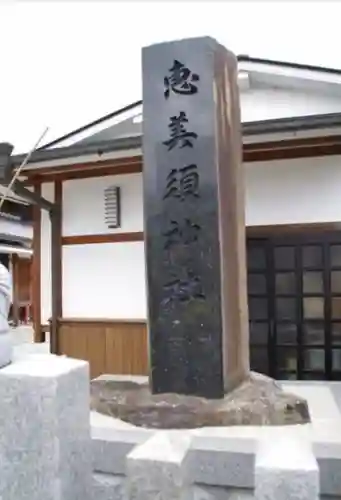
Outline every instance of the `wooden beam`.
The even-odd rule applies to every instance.
[[[264,143],[264,149],[258,149],[244,153],[243,162],[249,162],[297,159],[341,155],[341,143],[327,144],[321,144],[317,143],[313,145],[303,145],[294,147],[290,147],[286,145],[276,148],[266,148],[266,143]]]
[[[56,181],[54,185],[54,208],[50,211],[51,229],[51,274],[52,302],[51,328],[50,331],[50,349],[53,354],[58,354],[58,321],[61,316],[62,318],[62,235],[62,181]]]
[[[321,136],[286,139],[279,140],[254,143],[247,143],[243,145],[244,151],[248,152],[260,150],[297,148],[304,147],[320,145],[329,146],[341,145],[341,135],[327,135],[325,136]]]
[[[248,237],[260,236],[272,234],[280,235],[287,233],[311,233],[313,234],[327,232],[341,232],[341,221],[335,221],[333,222],[325,222],[290,224],[246,226],[246,232]],[[97,244],[131,242],[144,241],[144,233],[142,232],[136,232],[105,234],[87,234],[66,236],[62,237],[62,245],[78,245]]]
[[[341,135],[331,135],[327,136],[322,136],[299,138],[253,143],[245,143],[243,146],[243,162],[251,162],[326,156],[335,155],[341,155]],[[68,180],[137,173],[142,172],[143,164],[143,155],[137,156],[105,160],[85,163],[79,163],[76,158],[68,164],[34,168],[24,171],[23,175],[27,176],[26,186],[34,181],[47,182],[62,180]]]
[[[38,195],[33,191],[33,193],[31,190],[27,189],[26,185],[21,181],[16,181],[15,185],[13,189],[16,195],[21,197],[29,203],[38,205],[39,207],[48,211],[52,208],[52,203]]]
[[[32,271],[32,302],[33,318],[34,338],[34,342],[45,342],[45,334],[41,329],[41,210],[39,206],[35,205],[33,207],[33,248]],[[41,184],[34,184],[34,194],[41,195]]]
[[[136,156],[136,157],[107,160],[85,163],[79,163],[76,158],[74,163],[46,167],[36,168],[24,171],[23,175],[28,176],[24,186],[30,185],[31,182],[39,180],[41,182],[50,182],[64,180],[70,180],[88,178],[107,176],[112,175],[133,174],[142,172],[142,156]]]
[[[261,226],[259,225],[246,227],[247,237],[256,237],[279,236],[283,236],[287,234],[307,234],[316,235],[324,233],[332,233],[341,232],[341,221],[335,221],[331,222],[302,223],[270,225]]]
[[[143,241],[144,237],[143,232],[129,232],[125,233],[118,233],[98,234],[80,235],[66,236],[62,237],[62,245],[82,245],[87,244],[110,243],[133,242],[139,241]]]

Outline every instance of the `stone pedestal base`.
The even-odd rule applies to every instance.
[[[308,500],[319,500],[320,496],[319,471],[318,465],[311,445],[303,429],[300,433],[297,428],[290,428],[286,427],[280,434],[276,433],[275,440],[271,440],[271,435],[266,435],[259,442],[255,463],[255,500],[289,500],[293,499]]]
[[[0,500],[91,500],[91,462],[89,410],[89,381],[88,364],[83,361],[49,355],[33,355],[13,362],[0,370],[0,399],[1,403],[0,420]]]
[[[10,332],[6,333],[0,333],[0,368],[1,368],[7,365],[11,362],[12,358],[13,351],[12,340]]]
[[[187,500],[191,498],[191,483],[189,477],[186,459],[191,443],[191,436],[187,433],[177,434],[170,436],[166,432],[156,434],[144,443],[134,449],[126,458],[126,472],[127,476],[126,485],[127,498],[130,500],[151,500],[157,498],[164,500]]]
[[[223,476],[208,484],[204,474],[199,473],[210,467],[212,477],[215,473],[213,463],[208,461],[208,456],[203,462],[199,457],[211,451],[209,447],[196,448],[191,431],[159,431],[127,454],[125,464],[126,478],[121,490],[126,492],[128,500],[153,500],[157,498],[163,500],[215,500],[219,499],[252,500],[320,500],[319,470],[311,444],[305,435],[305,426],[293,426],[280,429],[273,428],[275,432],[265,432],[255,450],[255,459],[252,465],[252,484],[244,484],[248,472],[242,469],[248,463],[243,444],[231,443],[229,449],[221,445],[216,450],[215,455],[220,454],[220,465],[219,469],[223,469]],[[195,466],[200,484],[193,483],[193,472]],[[230,487],[220,488],[226,481],[230,483]],[[272,428],[262,429],[266,431]]]
[[[173,394],[152,395],[149,388],[148,384],[129,381],[120,381],[101,378],[91,381],[91,408],[103,414],[109,415],[140,427],[170,429],[185,429],[203,427],[213,427],[237,425],[283,425],[302,424],[310,422],[307,402],[295,395],[284,392],[274,380],[259,374],[251,373],[248,379],[223,399],[217,400],[208,400],[203,398]]]

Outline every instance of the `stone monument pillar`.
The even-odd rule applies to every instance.
[[[12,283],[10,274],[6,267],[0,262],[0,368],[1,368],[9,364],[12,360],[12,342],[8,320],[9,311],[12,300]]]
[[[111,415],[137,426],[168,429],[236,425],[272,425],[305,423],[310,421],[307,402],[294,395],[285,393],[273,379],[249,372],[249,346],[246,271],[245,212],[241,128],[236,57],[210,37],[162,43],[145,48],[142,55],[143,87],[143,168],[144,202],[150,372],[150,384],[102,377],[92,382],[92,407],[105,414]],[[148,445],[131,457],[131,474],[141,476],[131,483],[134,495],[144,480],[156,486],[159,472],[148,479],[140,462],[148,451]],[[165,465],[163,457],[157,457],[158,471]],[[177,456],[182,463],[182,453],[178,447]],[[173,473],[178,477],[177,465]]]
[[[249,370],[249,347],[246,275],[244,204],[244,187],[242,161],[242,144],[236,57],[212,38],[204,37],[157,44],[143,49],[142,61],[143,81],[143,159],[145,235],[151,384],[153,393],[174,393],[201,396],[209,398],[221,398],[245,379]]]

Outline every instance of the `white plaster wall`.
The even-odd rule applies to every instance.
[[[51,236],[49,214],[44,210],[42,210],[41,215],[42,219],[41,220],[41,323],[46,324],[51,315]],[[51,183],[42,184],[42,196],[50,201],[54,201],[54,185]]]
[[[100,318],[109,318],[120,319],[127,318],[142,319],[146,318],[145,270],[144,261],[144,242],[134,242],[130,243],[113,243],[63,246],[63,317]]]
[[[246,225],[283,224],[313,222],[324,222],[341,220],[341,155],[316,158],[262,162],[253,162],[244,164],[246,193]],[[143,231],[142,173],[127,175],[68,181],[64,183],[63,200],[63,235],[98,234],[112,232]],[[107,230],[104,221],[104,212],[103,191],[110,184],[121,185],[122,228]]]
[[[63,236],[73,235],[92,234],[114,233],[142,231],[143,226],[142,193],[142,174],[130,174],[126,175],[109,176],[100,178],[67,181],[63,183]],[[108,229],[105,224],[104,213],[104,189],[111,185],[121,186],[121,227],[117,229]]]
[[[284,160],[268,162],[258,162],[245,164],[246,192],[246,225],[266,225],[321,222],[341,221],[341,156],[326,157],[292,160]]]
[[[68,317],[84,317],[133,318],[142,319],[146,316],[144,250],[143,241],[133,243],[113,243],[64,246],[63,251],[63,316]],[[142,174],[129,174],[99,178],[69,181],[63,183],[63,235],[99,234],[121,232],[137,232],[143,230],[143,209]],[[121,186],[121,227],[117,229],[108,229],[105,224],[104,215],[104,189],[111,185]]]
[[[341,156],[267,162],[255,162],[244,165],[246,181],[246,225],[263,225],[341,221]],[[72,245],[63,247],[63,316],[68,317],[144,318],[146,313],[145,274],[143,242],[78,245]],[[111,183],[122,185],[122,228],[118,231],[139,231],[143,230],[142,183],[142,174],[131,175],[92,179],[68,181],[65,186],[64,199],[64,235],[103,233],[107,232],[103,222],[102,201],[102,189]],[[43,212],[42,263],[42,309],[45,320],[50,316],[50,269],[49,222],[47,216]],[[44,186],[44,195],[51,199],[53,192],[53,186]]]

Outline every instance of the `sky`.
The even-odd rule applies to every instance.
[[[57,137],[141,98],[141,47],[168,40],[197,36],[211,36],[237,54],[341,68],[341,34],[340,29],[341,5],[339,1],[300,1],[296,0],[259,2],[237,1],[193,1],[175,0],[171,2],[156,0],[149,2],[128,0],[86,1],[43,1],[37,2],[0,0],[0,50],[2,67],[0,73],[0,142],[9,141],[15,146],[15,152],[26,152],[32,147],[45,128],[50,127],[44,143]]]

